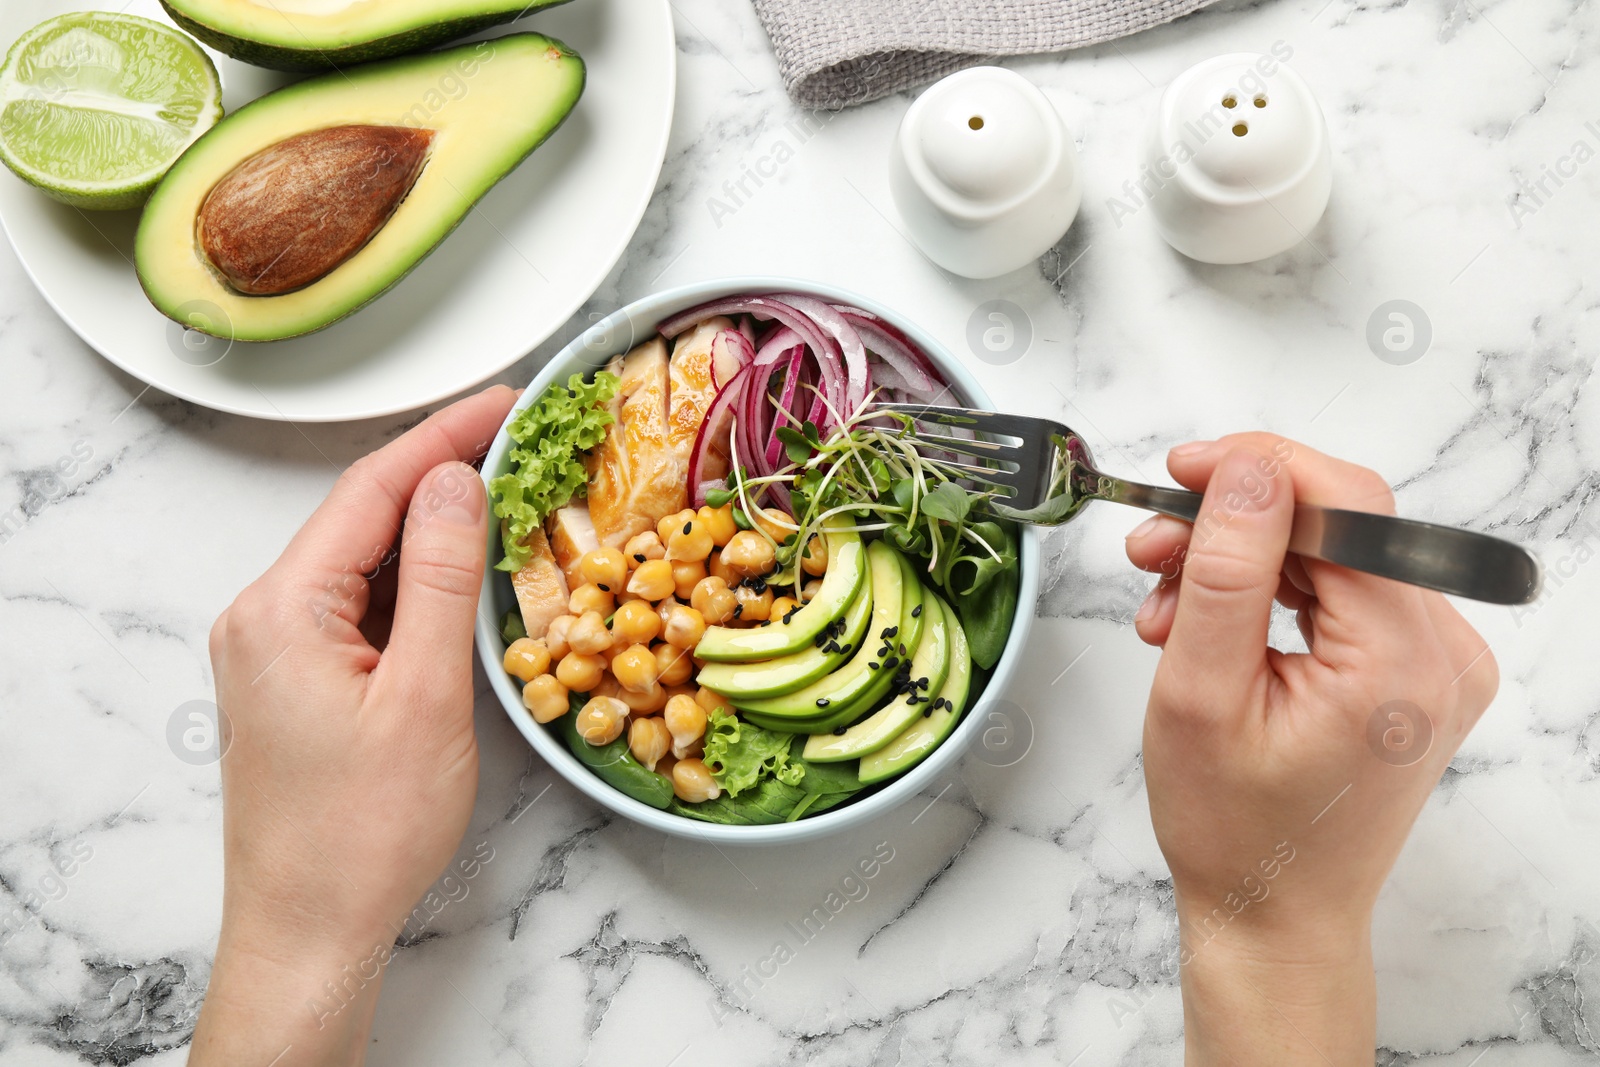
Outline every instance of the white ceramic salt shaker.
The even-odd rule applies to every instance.
[[[1180,74],[1164,92],[1149,132],[1136,189],[1149,198],[1158,230],[1177,251],[1202,262],[1228,264],[1255,261],[1283,252],[1305,238],[1323,214],[1330,196],[1332,173],[1329,137],[1324,114],[1306,81],[1274,56],[1256,53],[1232,53],[1201,62]]]
[[[937,82],[912,103],[898,130],[890,154],[890,188],[909,235],[932,261],[948,270],[970,278],[993,278],[1034,261],[1061,238],[1073,221],[1081,201],[1080,176],[1074,143],[1056,109],[1035,85],[1008,69],[984,66],[960,71]]]

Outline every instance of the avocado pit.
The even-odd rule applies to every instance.
[[[388,221],[420,176],[433,138],[432,130],[396,126],[343,125],[306,132],[273,144],[239,163],[210,190],[196,216],[195,239],[206,260],[237,293],[255,296],[283,295],[314,283],[358,252]]]

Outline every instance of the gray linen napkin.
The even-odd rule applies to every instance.
[[[873,100],[994,57],[1052,52],[1124,36],[1190,13],[1213,0],[753,0],[772,42],[789,96],[801,106],[832,109]]]

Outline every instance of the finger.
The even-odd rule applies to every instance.
[[[1128,559],[1139,569],[1160,574],[1163,578],[1173,579],[1181,570],[1183,560],[1193,529],[1189,524],[1173,518],[1157,515],[1147,520],[1127,535],[1125,549]]]
[[[1242,446],[1256,449],[1290,473],[1297,503],[1394,515],[1394,495],[1385,481],[1374,471],[1324,454],[1273,434],[1246,433],[1171,451],[1168,461],[1169,470],[1180,483],[1195,489],[1205,484],[1228,449]],[[1296,557],[1299,569],[1290,576],[1296,583],[1301,573],[1323,610],[1317,614],[1318,640],[1325,647],[1366,645],[1398,632],[1411,632],[1428,621],[1420,589],[1323,561]]]
[[[1134,620],[1135,632],[1145,643],[1162,648],[1168,641],[1179,595],[1181,576],[1176,578],[1159,580],[1136,613]]]
[[[1248,707],[1266,669],[1267,635],[1273,597],[1279,585],[1293,513],[1294,483],[1270,457],[1246,447],[1230,448],[1214,466],[1188,548],[1174,618],[1160,668],[1170,677],[1186,679],[1189,705],[1201,713],[1222,714]]]
[[[484,453],[512,406],[516,395],[507,387],[495,386],[441,410],[385,447],[357,461],[341,475],[326,500],[305,523],[273,568],[292,581],[316,587],[354,575],[372,574],[397,539],[406,510],[422,478],[439,465],[454,461],[473,461]]]
[[[421,482],[409,510],[399,561],[395,606],[388,647],[379,668],[391,683],[419,688],[432,696],[471,691],[474,622],[486,559],[487,503],[481,482],[472,468],[455,461],[438,467]]]

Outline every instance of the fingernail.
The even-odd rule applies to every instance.
[[[1134,618],[1135,623],[1143,622],[1153,618],[1158,609],[1161,597],[1164,591],[1164,582],[1158,581],[1141,604]]]
[[[1216,442],[1207,440],[1202,440],[1185,443],[1175,446],[1169,451],[1171,455],[1179,457],[1188,457],[1197,455],[1211,448]]]
[[[471,526],[479,522],[484,512],[485,498],[476,472],[468,465],[458,462],[445,465],[431,475],[426,485],[419,490],[413,505],[414,509],[452,524]]]
[[[1152,516],[1137,526],[1126,536],[1126,540],[1134,540],[1146,537],[1156,529],[1159,523],[1159,516]]]

